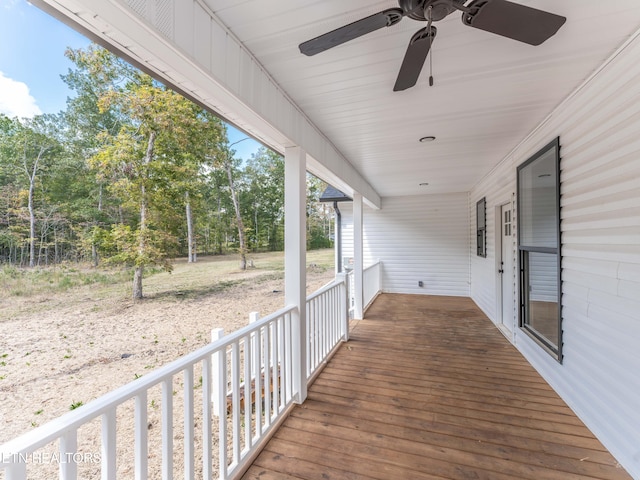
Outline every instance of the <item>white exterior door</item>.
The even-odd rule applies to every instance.
[[[502,305],[501,319],[503,327],[507,330],[512,333],[514,329],[515,325],[514,288],[514,237],[513,218],[511,204],[506,204],[501,206],[500,210],[501,216],[501,236],[501,254],[499,271]]]

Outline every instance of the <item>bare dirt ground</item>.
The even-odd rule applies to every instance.
[[[254,267],[244,272],[239,271],[237,257],[202,257],[195,265],[177,261],[173,273],[157,273],[144,280],[145,299],[135,302],[130,299],[130,283],[78,286],[61,293],[42,292],[16,296],[7,291],[0,292],[0,329],[0,444],[66,413],[75,405],[84,404],[210,342],[210,330],[221,326],[228,333],[247,325],[250,311],[259,311],[262,317],[284,307],[282,254],[258,254],[252,256]],[[333,251],[309,252],[307,259],[307,293],[313,292],[333,279]]]

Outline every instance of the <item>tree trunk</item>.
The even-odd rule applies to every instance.
[[[138,256],[134,273],[133,284],[133,299],[139,299],[143,298],[143,293],[142,282],[144,266],[142,262],[146,251],[147,221],[147,207],[146,188],[143,180],[140,187],[141,198],[140,201],[140,216],[139,233]],[[152,131],[149,136],[148,145],[144,160],[147,165],[152,161],[156,133]]]
[[[222,254],[222,240],[220,228],[221,226],[221,222],[222,210],[221,199],[218,195],[218,202],[217,219],[215,231],[215,253]]]
[[[93,241],[92,246],[92,263],[93,267],[98,267],[99,262],[99,258],[96,244]]]
[[[41,147],[35,160],[31,168],[27,165],[27,161],[26,144],[23,160],[23,167],[29,179],[28,206],[30,221],[30,248],[29,267],[35,267],[35,249],[36,245],[35,232],[36,228],[35,223],[35,217],[34,194],[35,186],[39,165],[42,155],[46,152],[46,148]]]
[[[135,267],[133,281],[133,290],[132,294],[134,300],[143,298],[143,293],[142,282],[144,265],[141,263],[146,249],[146,197],[146,190],[144,184],[141,187],[140,219],[138,246],[138,258]]]
[[[46,257],[47,252],[46,251],[45,241],[48,229],[46,217],[41,220],[40,241],[37,249],[38,251],[38,255],[37,266],[40,266],[42,262],[43,252],[45,250],[45,264],[48,264]]]
[[[196,254],[195,241],[193,233],[193,222],[192,213],[189,196],[189,192],[185,192],[186,215],[188,243],[188,263],[194,263],[197,261]]]
[[[55,224],[53,229],[54,237],[54,265],[56,265],[60,263],[60,256],[58,240],[57,226]]]
[[[29,267],[35,267],[36,233],[34,202],[35,175],[30,177],[30,183],[28,195],[28,207],[30,223],[29,254]]]
[[[255,238],[256,238],[254,247],[257,251],[261,251],[259,250],[260,246],[259,236],[258,217],[258,207],[256,204],[254,207],[254,213],[255,233]]]
[[[205,251],[205,255],[210,255],[210,227],[207,225],[204,230],[204,241],[205,245],[204,247]]]
[[[233,179],[232,165],[230,159],[227,159],[225,166],[226,168],[231,194],[235,212],[238,230],[239,242],[239,251],[241,259],[240,264],[240,270],[246,270],[247,265],[246,258],[247,251],[246,246],[245,235],[243,222],[241,217],[239,201]]]
[[[95,268],[99,265],[99,256],[97,246],[94,239],[92,241],[92,263]],[[102,211],[103,186],[101,183],[99,186],[98,208],[98,212]],[[95,227],[97,226],[97,222],[94,222],[94,234],[95,232]]]
[[[143,298],[142,281],[143,276],[143,272],[144,266],[136,266],[134,271],[133,284],[133,299],[139,299]]]

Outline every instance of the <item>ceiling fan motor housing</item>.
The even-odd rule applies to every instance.
[[[452,13],[458,10],[454,5],[463,5],[465,0],[399,0],[400,7],[406,12],[411,12],[407,14],[408,17],[418,21],[428,21],[428,10],[431,6],[431,17],[432,21],[436,22],[441,20]]]

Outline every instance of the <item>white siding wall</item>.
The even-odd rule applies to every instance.
[[[468,194],[430,195],[382,198],[382,210],[364,209],[364,261],[365,267],[378,260],[382,261],[382,289],[386,292],[400,293],[469,296],[469,262],[468,258],[469,242],[467,233],[468,217]],[[350,203],[341,203],[340,208],[343,213],[343,256],[353,256],[353,234],[352,207]],[[418,287],[418,281],[424,281],[424,287]]]
[[[474,212],[477,199],[487,195],[487,207],[492,207],[510,198],[516,187],[516,167],[555,137],[560,135],[561,151],[561,206],[564,354],[563,365],[559,364],[521,331],[516,332],[516,345],[634,477],[640,479],[640,62],[640,42],[637,38],[550,116],[539,128],[472,190],[468,209]],[[488,258],[479,258],[471,251],[471,296],[496,321],[495,262],[493,240],[494,218],[491,214],[488,218],[489,235]]]

